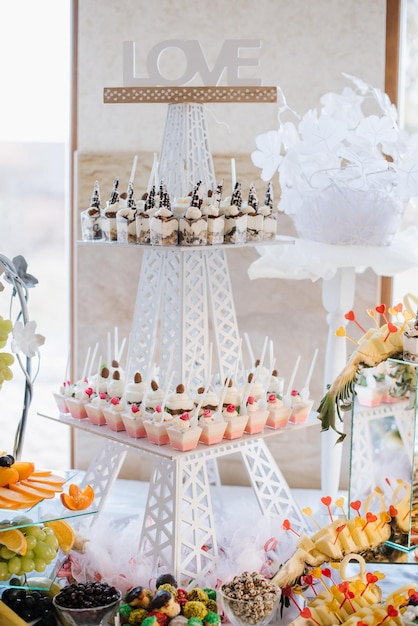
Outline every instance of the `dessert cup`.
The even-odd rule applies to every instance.
[[[103,406],[95,405],[90,402],[85,405],[85,409],[89,420],[92,424],[100,426],[106,425],[106,419],[103,413]]]
[[[156,445],[167,445],[170,441],[167,431],[167,426],[169,426],[169,422],[154,422],[150,420],[145,419],[143,423],[146,433],[148,440],[152,443]]]
[[[410,336],[405,332],[403,335],[403,359],[414,363],[418,363],[418,337],[414,336]]]
[[[248,420],[248,415],[238,415],[230,417],[223,415],[224,419],[227,424],[224,435],[224,438],[230,440],[236,439],[242,436]]]
[[[376,387],[372,387],[361,385],[356,384],[354,388],[358,403],[362,406],[372,407],[381,404],[383,400],[384,390],[383,386]]]
[[[251,413],[247,413],[247,421],[244,430],[245,433],[250,434],[258,434],[262,432],[266,423],[268,416],[268,410],[266,409],[264,410],[259,410]]]
[[[266,427],[277,429],[286,427],[289,421],[290,416],[291,412],[291,407],[284,406],[279,408],[275,409],[269,411],[266,423]]]
[[[295,424],[299,423],[303,423],[308,417],[313,405],[313,400],[307,400],[309,401],[295,403],[291,408],[291,413],[289,418],[289,422]]]
[[[106,425],[113,431],[118,432],[125,430],[125,426],[122,417],[122,411],[117,411],[110,405],[109,407],[103,408],[103,414],[106,421]]]
[[[186,430],[181,430],[173,426],[169,426],[166,430],[171,446],[175,449],[180,451],[185,452],[195,449],[197,446],[202,430],[199,426],[191,427]]]
[[[131,437],[136,439],[141,438],[146,438],[147,434],[144,424],[144,418],[139,411],[136,415],[131,412],[122,413],[122,418],[127,434]]]
[[[223,420],[208,423],[204,423],[198,422],[202,430],[200,435],[199,442],[206,445],[213,445],[221,442],[224,436],[225,431],[227,427],[227,422]]]
[[[66,397],[63,395],[59,393],[53,393],[59,412],[65,414],[65,413],[69,413],[69,410],[66,401]]]
[[[87,403],[77,399],[73,398],[67,398],[66,403],[69,411],[72,417],[76,419],[87,419],[87,414],[85,407]]]

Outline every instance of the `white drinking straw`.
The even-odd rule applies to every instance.
[[[300,354],[297,358],[291,377],[290,377],[288,386],[287,391],[285,395],[286,402],[289,402],[294,382],[299,365],[301,358]]]
[[[118,328],[116,325],[114,328],[114,359],[117,360],[118,350]]]
[[[269,346],[269,364],[270,374],[274,369],[274,361],[275,363],[274,354],[273,341],[271,340],[270,339]]]
[[[264,360],[265,356],[268,342],[268,338],[266,335],[265,339],[259,364],[261,369],[262,366],[263,368]]]
[[[248,399],[251,394],[251,392],[252,388],[256,381],[256,378],[260,369],[260,365],[258,365],[255,370],[254,376],[253,377],[251,381],[247,386],[247,388],[246,392],[243,397],[242,401],[242,405],[245,411],[245,409]]]
[[[244,336],[249,354],[251,363],[251,367],[250,369],[254,366],[255,360],[254,353],[251,344],[248,334],[245,331]]]
[[[199,413],[206,395],[207,394],[211,383],[212,377],[210,376],[207,381],[205,387],[198,404],[193,414],[191,421],[193,426],[197,425]]]
[[[229,373],[226,378],[224,386],[222,389],[220,396],[219,407],[219,409],[222,413],[222,409],[226,395],[229,384],[231,380],[231,373]]]
[[[110,331],[108,331],[107,336],[107,364],[109,368],[111,364],[111,336]]]
[[[133,186],[136,170],[138,158],[137,154],[136,156],[135,154],[134,158],[130,176],[129,180],[129,184]]]
[[[102,360],[102,355],[99,356],[99,357],[97,369],[96,380],[96,394],[99,395],[99,383],[100,367]]]
[[[91,356],[90,364],[88,369],[87,376],[90,377],[93,371],[94,362],[95,362],[99,345],[98,341],[95,345],[95,346],[92,357]]]
[[[147,192],[149,193],[151,189],[153,184],[157,187],[157,182],[154,183],[154,180],[156,181],[157,169],[157,155],[158,154],[154,153],[153,162],[148,182],[147,187]]]
[[[232,187],[232,191],[234,191],[236,183],[236,169],[235,158],[231,158],[231,177]]]
[[[86,377],[89,363],[90,357],[91,348],[89,345],[88,349],[84,365],[81,379],[83,382]]]
[[[165,391],[163,399],[161,406],[162,412],[164,412],[164,408],[166,403],[167,397],[169,393],[174,376],[175,371],[173,370],[175,369],[171,369],[170,377],[169,378]]]
[[[310,391],[309,387],[314,368],[318,354],[319,351],[317,347],[316,349],[313,356],[313,357],[308,373],[305,383],[300,393],[302,400],[306,401],[309,399]]]
[[[122,357],[125,347],[126,343],[126,337],[123,338],[123,339],[117,355],[117,360],[120,364]],[[127,370],[128,372],[130,371],[128,370]]]

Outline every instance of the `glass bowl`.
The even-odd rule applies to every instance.
[[[225,616],[234,626],[266,626],[274,618],[281,596],[281,590],[279,587],[276,594],[270,593],[264,596],[258,595],[251,599],[245,600],[237,599],[227,596],[222,589],[218,590]]]
[[[107,605],[89,608],[69,608],[61,606],[56,602],[56,597],[53,598],[53,605],[57,615],[63,625],[64,626],[106,626],[115,615],[119,607],[122,595],[119,591],[119,596],[117,600]]]

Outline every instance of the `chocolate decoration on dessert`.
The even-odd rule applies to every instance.
[[[119,198],[119,194],[117,190],[119,183],[119,182],[118,178],[115,178],[114,181],[113,186],[109,200],[108,205],[112,205],[118,202]]]
[[[168,584],[176,588],[178,587],[178,585],[177,581],[173,575],[168,573],[164,574],[162,574],[157,578],[156,583],[156,588],[157,588],[164,584]]]
[[[141,383],[142,381],[142,377],[140,373],[138,372],[136,372],[134,378],[134,382],[137,383]]]
[[[179,384],[176,388],[176,393],[180,394],[184,393],[185,389],[183,384]]]
[[[152,380],[151,383],[151,387],[153,391],[155,391],[159,389],[159,387],[156,381],[154,380]]]
[[[272,184],[273,183],[269,182],[267,188],[264,201],[264,205],[270,207],[271,210],[273,207],[273,191]]]
[[[132,607],[148,608],[150,604],[152,596],[151,591],[141,586],[137,586],[127,592],[125,598],[125,602],[129,604]]]
[[[99,184],[99,181],[95,181],[94,186],[93,193],[91,199],[90,206],[93,208],[101,209],[101,205]]]
[[[101,371],[101,377],[104,378],[108,378],[110,373],[110,372],[108,368],[104,366]]]
[[[134,195],[133,185],[132,182],[129,182],[127,194],[127,207],[130,208],[136,208],[136,203]]]

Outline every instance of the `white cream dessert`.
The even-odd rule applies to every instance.
[[[289,421],[293,423],[300,423],[306,420],[313,405],[313,400],[304,401],[297,390],[292,390],[291,395],[291,411]]]
[[[256,434],[262,432],[267,420],[268,414],[268,410],[264,407],[255,399],[253,395],[250,395],[247,400],[245,411],[248,417],[245,427],[245,432],[249,434]],[[266,404],[264,401],[264,405]]]
[[[169,196],[164,186],[163,191],[160,197],[160,205],[154,216],[150,220],[150,237],[152,245],[178,245],[178,219],[173,214],[171,210]]]
[[[243,208],[243,212],[245,212],[247,216],[247,222],[246,241],[261,241],[263,238],[263,230],[264,216],[259,210],[259,204],[255,188],[253,184],[250,185],[248,200],[247,204]]]
[[[168,395],[167,398],[165,408],[168,413],[172,416],[180,415],[180,414],[193,411],[195,407],[193,400],[185,390],[184,384],[178,384],[175,392]]]
[[[203,414],[207,409],[211,412],[216,411],[219,405],[219,395],[212,389],[208,389],[205,395],[205,391],[204,387],[199,387],[196,394],[194,398],[194,403],[196,407],[202,402],[200,411],[199,412],[199,416]],[[203,393],[204,395],[203,400],[202,397]]]
[[[230,404],[223,408],[222,412],[222,416],[224,420],[227,424],[224,434],[224,438],[229,439],[234,439],[238,438],[242,436],[248,420],[248,415],[246,414],[242,415],[238,413],[236,405]]]
[[[154,184],[151,189],[147,194],[143,206],[138,207],[136,218],[136,222],[137,240],[139,244],[151,244],[150,227],[150,218],[154,215],[156,210],[155,205],[155,194],[156,192]]]
[[[110,373],[109,369],[104,365],[100,370],[96,376],[94,384],[97,393],[103,392],[107,393],[108,384],[110,380]]]
[[[135,200],[133,186],[130,181],[128,188],[125,206],[119,209],[116,215],[117,239],[119,243],[137,243],[137,230],[136,219],[138,208]]]
[[[115,370],[112,377],[109,381],[107,387],[107,392],[109,397],[112,398],[117,397],[119,399],[123,397],[125,384],[121,377],[119,370]]]
[[[241,185],[238,181],[235,185],[234,193],[231,198],[230,205],[224,209],[224,241],[227,243],[245,243],[247,231],[247,216],[241,209],[242,204]]]
[[[187,210],[190,206],[190,201],[191,195],[188,196],[175,198],[174,202],[172,204],[172,211],[174,216],[179,219],[185,215]]]
[[[277,232],[277,220],[276,216],[273,211],[273,189],[272,184],[273,183],[269,182],[267,188],[263,204],[260,208],[260,212],[264,216],[263,227],[263,240],[268,240],[272,239],[276,236]]]
[[[266,426],[274,429],[281,428],[285,427],[288,423],[292,408],[290,406],[286,406],[281,396],[276,395],[276,393],[268,393],[267,403],[268,417],[267,416]]]
[[[233,383],[232,379],[229,379],[228,386],[224,398],[223,403],[223,407],[220,408],[225,408],[229,405],[239,406],[241,399],[241,394],[238,388]]]
[[[128,404],[136,404],[140,406],[142,402],[147,389],[146,383],[142,379],[141,372],[136,372],[134,376],[133,381],[129,382],[126,386],[125,393],[125,399]]]
[[[179,245],[206,245],[207,241],[207,218],[202,215],[201,207],[203,201],[201,187],[202,184],[200,180],[194,187],[190,201],[190,204],[183,216],[179,217]]]
[[[202,213],[207,217],[207,244],[210,245],[222,244],[224,240],[224,217],[221,213],[221,204],[223,185],[223,180],[217,187],[212,201],[202,206]]]
[[[155,409],[143,422],[149,441],[157,445],[165,445],[169,443],[169,439],[167,431],[167,426],[171,425],[172,416],[163,410],[160,404],[155,407]]]
[[[105,208],[101,210],[101,221],[103,234],[103,238],[107,241],[117,241],[117,235],[116,216],[119,209],[119,201],[120,201],[118,189],[118,185],[119,183],[118,178],[115,178],[109,200],[107,202]]]
[[[101,222],[101,206],[99,182],[95,180],[94,188],[89,207],[81,213],[81,223],[82,241],[88,241],[101,240],[103,237]]]
[[[260,378],[255,378],[255,374],[251,372],[248,376],[247,383],[244,393],[245,395],[249,395],[253,396],[256,401],[260,400],[260,399],[265,397],[265,388]]]
[[[159,388],[158,384],[154,379],[151,383],[151,390],[146,394],[145,399],[146,407],[146,411],[152,414],[156,409],[157,406],[161,405],[164,400],[165,392],[160,388]]]
[[[278,372],[277,369],[274,369],[269,380],[267,387],[267,395],[273,393],[277,395],[281,398],[284,392],[284,378],[278,376]]]
[[[86,404],[85,409],[90,422],[96,425],[101,426],[107,423],[103,413],[103,409],[108,406],[107,395],[105,392],[101,392],[94,397]]]

